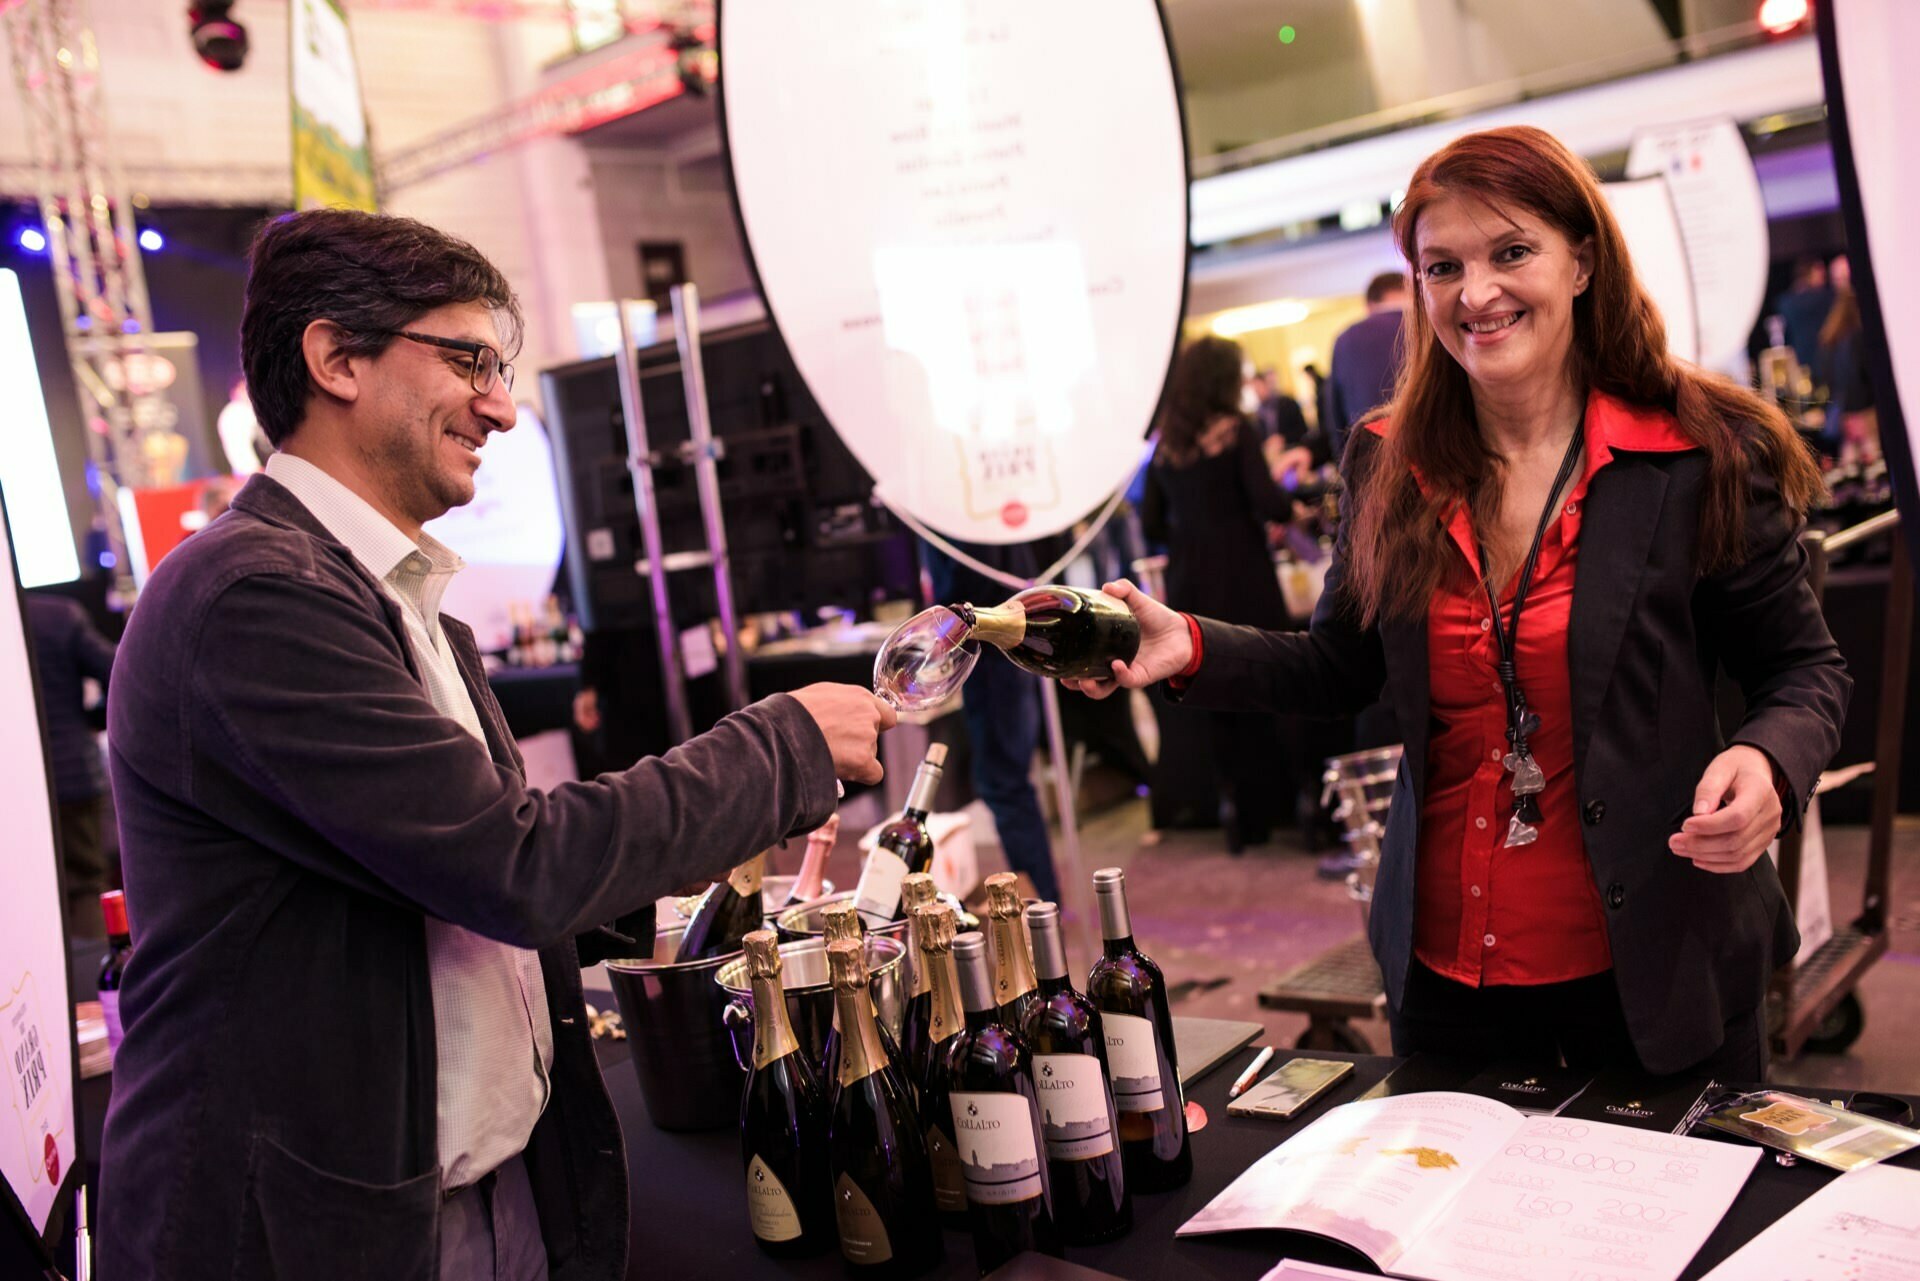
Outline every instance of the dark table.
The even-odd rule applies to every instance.
[[[1070,1261],[1135,1281],[1255,1281],[1284,1256],[1375,1272],[1364,1258],[1334,1245],[1290,1233],[1249,1232],[1174,1240],[1173,1232],[1260,1157],[1326,1110],[1358,1097],[1400,1063],[1397,1058],[1312,1051],[1308,1056],[1355,1062],[1355,1073],[1320,1098],[1302,1117],[1286,1122],[1227,1117],[1227,1089],[1251,1056],[1239,1053],[1187,1091],[1209,1116],[1207,1127],[1193,1136],[1194,1176],[1188,1187],[1171,1193],[1134,1197],[1134,1230],[1118,1242],[1068,1251]],[[733,1131],[672,1135],[651,1126],[624,1051],[607,1046],[601,1060],[625,1134],[632,1180],[633,1239],[629,1278],[843,1278],[838,1250],[807,1261],[778,1261],[759,1252],[748,1228],[738,1138]],[[1696,1279],[1837,1175],[1808,1162],[1782,1168],[1767,1153],[1729,1212],[1683,1276]],[[963,1233],[947,1232],[945,1263],[928,1275],[939,1279],[977,1276],[970,1239]],[[1847,1098],[1850,1091],[1801,1091],[1824,1099]],[[1894,1162],[1920,1169],[1920,1148]],[[1298,1055],[1281,1049],[1268,1069]]]

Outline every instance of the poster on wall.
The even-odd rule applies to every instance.
[[[369,138],[355,57],[345,14],[338,0],[294,0],[292,7],[290,65],[294,204],[297,209],[341,207],[372,211],[377,207]]]
[[[1678,214],[1699,316],[1699,364],[1746,378],[1747,342],[1764,306],[1770,246],[1766,212],[1757,174],[1740,128],[1730,118],[1670,125],[1637,133],[1630,145],[1626,169],[1628,179],[1665,177]]]
[[[881,500],[951,537],[992,544],[1025,541],[1063,530],[1096,507],[1132,475],[1164,385],[1185,303],[1189,182],[1180,101],[1162,14],[1154,0],[965,0],[849,0],[834,7],[833,39],[821,41],[816,8],[783,0],[725,0],[718,21],[722,131],[745,242],[768,308],[816,402],[872,477]]]
[[[77,1134],[74,1092],[74,1029],[51,790],[11,532],[0,507],[0,561],[6,565],[6,581],[0,584],[0,727],[0,813],[7,815],[7,839],[0,842],[0,1075],[5,1077],[5,1102],[0,1107],[0,1171],[10,1200],[35,1238],[45,1239],[55,1209],[76,1177]]]
[[[1698,309],[1681,226],[1670,187],[1664,177],[1603,184],[1604,191],[1627,244],[1637,279],[1651,296],[1663,319],[1671,355],[1697,364],[1700,350]]]

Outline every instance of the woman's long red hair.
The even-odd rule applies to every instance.
[[[1475,198],[1498,210],[1526,210],[1577,244],[1591,238],[1594,257],[1590,287],[1574,299],[1574,386],[1673,413],[1681,431],[1707,453],[1711,463],[1698,531],[1702,573],[1735,565],[1746,555],[1744,521],[1752,467],[1762,467],[1776,479],[1785,503],[1802,513],[1822,489],[1822,478],[1803,444],[1779,409],[1744,387],[1670,356],[1660,315],[1635,276],[1623,237],[1592,169],[1550,134],[1533,127],[1508,127],[1466,135],[1427,158],[1416,171],[1392,225],[1403,255],[1417,267],[1416,233],[1421,212],[1446,195]],[[1363,476],[1349,476],[1358,503],[1347,553],[1349,590],[1364,622],[1424,617],[1449,565],[1444,519],[1458,501],[1467,501],[1475,528],[1492,528],[1500,507],[1504,462],[1479,433],[1467,374],[1441,344],[1424,310],[1424,285],[1414,270],[1414,297],[1403,326],[1406,356],[1392,403],[1382,412],[1393,420]]]

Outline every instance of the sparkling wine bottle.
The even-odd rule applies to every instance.
[[[1058,907],[1050,902],[1028,904],[1025,915],[1036,959],[1039,999],[1029,1010],[1022,1032],[1032,1055],[1032,1071],[1041,1112],[1056,1218],[1067,1244],[1084,1245],[1113,1240],[1131,1229],[1132,1210],[1119,1143],[1116,1109],[1111,1090],[1102,1017],[1091,1001],[1071,987]]]
[[[926,1043],[921,1058],[907,1057],[907,1071],[913,1076],[933,1174],[936,1207],[945,1226],[960,1230],[968,1229],[967,1204],[950,1106],[948,1053],[965,1026],[952,950],[957,918],[951,906],[936,904],[915,909],[910,925],[921,953],[921,967],[929,982]]]
[[[860,913],[851,901],[842,900],[828,905],[822,910],[823,940],[828,946],[837,941],[850,941],[861,945],[864,961],[865,947]],[[824,1047],[824,1067],[829,1076],[837,1074],[841,1042],[842,1027],[836,1005]],[[900,1062],[900,1048],[893,1034],[881,1019],[869,993],[869,1008],[874,1011],[876,1026],[884,1049],[890,1061]]]
[[[1121,868],[1096,870],[1094,884],[1104,942],[1103,957],[1091,968],[1086,993],[1101,1013],[1128,1186],[1135,1192],[1161,1191],[1185,1185],[1191,1177],[1192,1163],[1165,982],[1157,965],[1135,947]]]
[[[1019,1034],[1006,1025],[986,968],[985,941],[975,932],[956,937],[952,954],[958,970],[966,1027],[948,1051],[949,1105],[957,1138],[978,1268],[983,1277],[1017,1254],[1031,1250],[1058,1256],[1063,1252],[1054,1214],[1041,1120],[1028,1050]]]
[[[829,967],[839,1021],[847,1031],[829,1107],[829,1175],[841,1247],[849,1272],[857,1277],[904,1278],[925,1274],[945,1256],[922,1126],[906,1088],[882,1046],[872,1010],[862,945],[843,939],[828,945]]]
[[[776,1257],[801,1257],[820,1253],[834,1244],[834,1221],[827,1165],[825,1095],[791,1025],[784,993],[776,933],[756,929],[743,940],[754,1003],[754,1052],[742,1098],[740,1129],[751,1231],[761,1250]]]
[[[1024,923],[1023,906],[1018,894],[1016,877],[1011,873],[997,873],[986,878],[990,920],[989,930],[992,960],[992,981],[1002,1023],[1017,1033],[1025,1024],[1028,1012],[1038,999],[1035,972]]]
[[[898,1043],[910,1078],[916,1087],[924,1072],[931,1012],[931,981],[922,957],[921,939],[923,925],[917,909],[937,902],[937,893],[930,874],[912,874],[902,884],[902,899],[908,921],[907,946],[901,963],[906,980],[907,1001]]]
[[[934,847],[926,824],[942,777],[947,750],[945,744],[931,744],[913,779],[903,813],[881,829],[856,886],[854,901],[869,920],[877,924],[905,918],[901,895],[902,882],[910,874],[931,871]]]
[[[824,893],[824,876],[826,864],[837,840],[840,820],[837,811],[819,828],[808,834],[802,862],[783,907],[818,899]]]
[[[1123,603],[1101,591],[1057,585],[1044,585],[1027,588],[997,608],[958,603],[949,607],[969,628],[967,640],[994,645],[1019,667],[1050,678],[1111,677],[1113,660],[1131,662],[1138,652],[1141,637],[1138,622]]]
[[[746,934],[760,927],[765,914],[761,890],[766,856],[763,851],[735,868],[706,892],[687,924],[676,953],[676,961],[681,963],[725,955],[739,950]]]

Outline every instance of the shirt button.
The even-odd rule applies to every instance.
[[[1473,897],[1478,898],[1482,896],[1482,892],[1481,887],[1475,885],[1470,888],[1470,893]]]
[[[1503,753],[1497,748],[1491,751],[1490,755],[1490,759],[1495,762],[1501,761]]]
[[[1496,940],[1493,934],[1489,933],[1484,935],[1482,939],[1483,945],[1490,948],[1495,945]]]
[[[1578,504],[1576,500],[1568,503],[1565,509],[1566,514],[1569,516],[1577,515],[1578,509]]]
[[[1487,827],[1487,821],[1485,817],[1476,817],[1475,822],[1476,828],[1483,830]]]
[[[1480,619],[1480,627],[1483,632],[1488,632],[1491,628],[1491,620],[1486,618]]]

